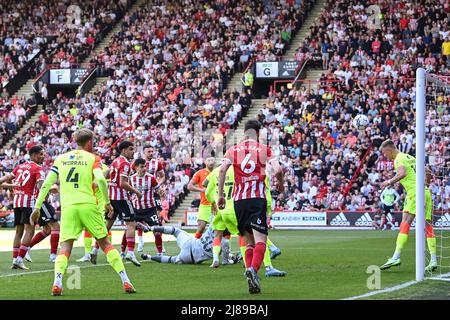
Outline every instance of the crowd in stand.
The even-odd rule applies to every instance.
[[[125,130],[125,138],[135,141],[138,157],[145,145],[151,145],[155,151],[153,155],[166,163],[168,199],[173,209],[182,198],[190,176],[203,164],[202,148],[192,151],[195,123],[212,130],[210,137],[201,142],[200,146],[220,146],[229,128],[234,128],[251,103],[251,92],[229,92],[224,89],[235,72],[244,70],[251,60],[275,60],[280,57],[301,24],[313,1],[217,1],[212,4],[185,0],[181,3],[155,4],[149,0],[133,15],[125,15],[122,27],[102,53],[92,55],[91,62],[97,65],[99,75],[107,75],[108,79],[101,88],[82,97],[70,98],[59,95],[51,101],[37,123],[7,150],[0,150],[0,171],[8,171],[26,156],[26,149],[36,143],[45,144],[48,154],[47,167],[55,156],[72,148],[71,135],[76,128],[89,127],[101,136],[98,152],[103,155]],[[445,1],[399,2],[377,1],[382,11],[375,24],[369,23],[365,8],[372,2],[338,0],[330,2],[296,54],[297,59],[309,58],[312,64],[323,68],[324,72],[317,89],[303,85],[288,89],[284,87],[269,97],[259,116],[265,125],[270,142],[285,169],[287,192],[275,195],[275,208],[286,210],[316,210],[325,209],[370,210],[379,208],[379,183],[392,176],[393,163],[378,154],[378,159],[372,156],[364,163],[347,196],[342,194],[358,168],[367,149],[389,137],[396,143],[400,150],[415,155],[414,128],[415,68],[423,65],[429,72],[450,75],[449,6]],[[444,174],[435,174],[431,188],[438,209],[446,209],[450,199],[450,179]],[[356,114],[367,114],[371,123],[364,132],[358,130],[350,123]],[[426,147],[446,149],[448,135],[436,142],[429,133]],[[448,120],[448,97],[438,92],[443,118]],[[128,127],[148,101],[150,106],[133,126]],[[11,120],[21,119],[26,108],[15,109]],[[10,206],[9,198],[1,193],[2,206]],[[105,159],[109,163],[117,154],[114,149]],[[400,184],[395,184],[401,196],[400,209],[404,196]]]
[[[56,3],[50,0],[38,1],[1,2],[0,7],[0,134],[0,143],[3,144],[15,134],[32,112],[31,106],[35,105],[30,97],[11,97],[6,87],[16,76],[20,70],[25,70],[28,76],[34,77],[49,64],[56,64],[63,68],[68,68],[71,64],[82,62],[89,54],[97,43],[102,39],[104,30],[110,29],[131,4],[131,0],[123,0],[116,2],[102,0],[80,1],[82,2],[66,1]]]
[[[16,163],[26,157],[26,149],[35,144],[44,144],[49,155],[45,165],[49,165],[55,156],[72,148],[71,137],[74,130],[83,127],[91,128],[99,135],[98,154],[104,154],[125,131],[123,138],[136,142],[136,158],[140,155],[144,146],[149,145],[154,148],[154,156],[165,162],[166,168],[168,199],[173,210],[185,194],[187,183],[195,171],[202,166],[207,146],[220,148],[229,128],[234,128],[251,104],[251,92],[230,92],[223,90],[235,72],[244,70],[253,57],[272,55],[280,57],[294,32],[301,24],[311,6],[312,1],[302,1],[301,6],[291,1],[248,2],[241,0],[228,1],[188,1],[160,4],[148,0],[133,15],[125,15],[121,29],[112,39],[105,51],[94,55],[90,62],[97,64],[99,75],[108,75],[108,80],[96,91],[88,93],[84,97],[68,98],[60,94],[48,104],[37,122],[7,150],[0,150],[5,156],[1,162],[5,170],[11,170]],[[198,132],[207,131],[202,140],[197,141],[194,130],[199,127]],[[105,158],[106,163],[110,163],[117,153],[114,148]],[[149,107],[139,116],[143,106],[148,103]],[[137,116],[137,122],[129,126]],[[199,148],[194,147],[198,141]]]
[[[450,76],[450,7],[447,1],[430,1],[408,2],[376,1],[381,9],[378,26],[369,23],[366,8],[371,2],[341,0],[328,2],[327,6],[296,54],[297,59],[309,58],[313,66],[322,67],[324,71],[316,89],[306,84],[295,86],[290,90],[284,87],[276,94],[269,97],[268,102],[260,112],[260,118],[267,126],[271,139],[280,141],[279,147],[275,147],[283,165],[287,168],[288,192],[278,195],[277,209],[301,210],[338,210],[342,208],[349,210],[375,210],[379,208],[380,192],[379,184],[393,176],[393,163],[384,158],[377,152],[371,152],[379,157],[369,157],[356,177],[348,195],[344,197],[345,189],[358,167],[369,145],[373,144],[375,151],[383,139],[391,138],[401,151],[415,156],[415,137],[414,133],[415,115],[415,68],[423,67],[430,72]],[[436,111],[428,118],[427,151],[439,150],[441,156],[436,156],[441,162],[446,161],[444,169],[450,168],[448,144],[450,138],[448,114],[450,110],[449,91],[443,87],[429,89],[427,104]],[[430,186],[436,209],[447,209],[450,205],[450,171],[436,170],[439,166],[433,165],[434,175]],[[350,123],[357,114],[367,114],[371,124],[364,132],[360,132]],[[395,206],[401,209],[405,194],[398,183],[394,186],[401,195],[401,201]],[[441,118],[440,131],[430,128],[436,125],[431,119]]]

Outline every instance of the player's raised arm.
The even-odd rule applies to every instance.
[[[402,165],[401,164],[398,168],[396,175],[392,178],[382,183],[381,186],[382,189],[386,188],[388,186],[392,185],[406,177],[406,170],[404,166]]]
[[[94,183],[96,183],[100,191],[103,198],[103,201],[106,205],[110,203],[108,192],[108,186],[107,181],[105,177],[105,173],[102,168],[101,161],[99,157],[96,157],[95,162],[93,167]]]
[[[14,185],[13,184],[9,184],[14,180],[15,177],[14,174],[10,173],[9,173],[4,176],[0,178],[0,188],[7,188],[14,187]]]
[[[275,173],[276,174],[274,174],[277,180],[277,184],[276,187],[279,192],[284,192],[284,177],[283,170],[281,166],[276,158],[270,158],[268,161],[268,162],[272,167]]]

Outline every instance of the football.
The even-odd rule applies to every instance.
[[[354,118],[352,123],[355,128],[359,130],[363,130],[368,126],[370,122],[368,117],[366,115],[362,114],[359,114]]]

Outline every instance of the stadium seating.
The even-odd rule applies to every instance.
[[[438,2],[428,7],[418,3],[395,3],[387,1],[378,2],[383,12],[379,30],[369,30],[364,7],[357,1],[329,1],[320,19],[311,29],[310,35],[299,48],[296,55],[297,59],[311,58],[310,66],[325,68],[316,91],[307,82],[290,90],[284,88],[270,99],[260,113],[260,118],[267,126],[270,135],[280,137],[279,153],[283,164],[287,169],[288,190],[294,190],[293,194],[289,192],[278,196],[277,209],[338,209],[343,207],[350,210],[379,209],[379,190],[374,183],[384,181],[392,172],[393,164],[382,157],[375,163],[366,163],[351,189],[348,197],[344,200],[342,193],[358,167],[364,152],[370,142],[391,138],[402,152],[415,153],[413,124],[414,120],[414,88],[415,68],[421,66],[429,71],[446,75],[450,75],[450,57],[442,54],[442,45],[449,33],[448,17],[449,7],[444,12]],[[433,196],[442,207],[448,205],[450,198],[449,180],[442,181],[436,178],[431,185]],[[372,123],[363,136],[351,125],[351,120],[359,113],[368,114]],[[401,193],[401,188],[398,183],[395,188]],[[400,209],[404,194],[401,202],[397,204]]]
[[[125,16],[121,31],[114,36],[104,52],[92,56],[91,62],[97,64],[99,75],[109,75],[108,79],[99,90],[92,92],[81,98],[68,98],[59,96],[48,105],[37,123],[24,134],[26,145],[21,138],[12,145],[11,150],[18,150],[19,155],[16,160],[22,159],[27,147],[37,143],[45,144],[51,158],[73,146],[69,143],[72,132],[78,128],[89,127],[103,137],[99,145],[99,153],[105,152],[139,113],[142,106],[156,95],[163,76],[175,68],[165,81],[159,97],[126,135],[127,138],[136,142],[137,153],[141,152],[144,144],[153,145],[158,151],[156,155],[166,160],[166,167],[170,183],[167,187],[172,208],[176,207],[184,194],[189,177],[203,162],[201,153],[188,158],[181,164],[174,160],[187,155],[187,143],[192,138],[194,121],[200,121],[205,129],[220,126],[210,143],[220,143],[228,128],[234,127],[250,105],[252,99],[245,93],[223,91],[235,72],[243,70],[254,56],[263,59],[281,56],[294,31],[299,27],[312,1],[305,1],[302,6],[293,6],[278,0],[272,4],[250,3],[239,1],[209,5],[205,2],[184,6],[180,5],[154,6],[152,1],[145,1],[143,6],[133,15]],[[5,161],[5,169],[10,170],[18,161]],[[117,155],[115,149],[108,161]],[[176,21],[170,18],[176,16]]]

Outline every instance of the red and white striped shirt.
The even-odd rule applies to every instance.
[[[266,163],[273,158],[272,150],[266,145],[261,144],[252,139],[248,139],[228,149],[224,157],[224,161],[228,161],[234,166],[235,180],[235,187],[233,193],[233,197],[235,201],[247,199],[260,198],[266,198],[266,188],[265,184],[266,172]]]
[[[136,174],[132,175],[130,179],[131,185],[142,193],[142,197],[139,201],[135,193],[132,198],[133,207],[137,209],[144,209],[155,208],[156,206],[155,192],[157,188],[158,184],[156,178],[148,173],[146,173],[141,177]]]
[[[109,192],[109,196],[110,200],[130,200],[130,196],[128,192],[124,189],[120,187],[120,178],[121,176],[129,178],[131,172],[130,165],[129,161],[123,156],[119,156],[119,157],[115,159],[112,163],[110,167],[110,175]]]
[[[39,192],[36,187],[37,182],[45,179],[45,174],[43,171],[41,166],[33,162],[28,161],[22,164],[21,164],[14,169],[12,173],[15,178],[15,183],[20,186],[14,188],[14,197],[13,202],[14,208],[26,207],[27,208],[33,208],[35,204],[35,200]]]

